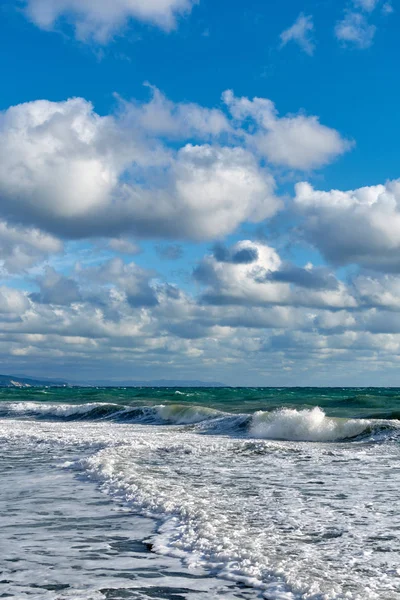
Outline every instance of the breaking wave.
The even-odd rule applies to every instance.
[[[318,407],[308,410],[299,410],[285,408],[269,413],[261,411],[254,414],[251,422],[250,433],[253,437],[267,439],[326,442],[352,438],[360,435],[371,427],[371,420],[330,418]]]
[[[330,442],[345,440],[363,440],[380,441],[400,436],[400,422],[396,419],[399,415],[389,414],[389,418],[349,419],[328,417],[320,407],[300,410],[285,408],[269,411],[259,411],[252,414],[233,414],[206,407],[191,405],[176,404],[149,406],[122,406],[118,404],[104,403],[69,404],[52,404],[33,402],[15,402],[0,404],[0,418],[11,418],[40,420],[85,421],[107,421],[159,425],[191,426],[200,434],[239,435],[259,439],[281,440],[286,441]]]

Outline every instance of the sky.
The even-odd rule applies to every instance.
[[[399,104],[400,8],[395,0],[171,0],[5,0],[0,5],[0,59],[2,78],[0,110],[0,372],[77,381],[110,380],[193,379],[245,386],[400,386],[400,227]]]

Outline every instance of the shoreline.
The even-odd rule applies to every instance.
[[[208,573],[187,569],[179,559],[152,553],[152,540],[157,530],[157,520],[139,515],[101,492],[95,484],[59,467],[63,456],[58,456],[49,463],[47,452],[33,458],[20,452],[13,457],[5,454],[0,461],[0,473],[3,483],[0,499],[1,528],[0,533],[0,546],[9,550],[0,560],[0,568],[4,597],[34,600],[110,600],[147,598],[173,600],[192,600],[210,597],[228,600],[239,597],[249,599],[260,598],[258,592],[212,576]]]

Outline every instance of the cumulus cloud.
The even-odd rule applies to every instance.
[[[209,287],[203,296],[208,303],[223,304],[243,304],[248,303],[279,302],[287,293],[287,289],[284,285],[278,284],[260,285],[255,278],[262,278],[268,271],[274,271],[278,269],[281,263],[281,259],[273,248],[263,244],[251,242],[250,240],[244,240],[235,244],[227,252],[227,259],[222,260],[218,253],[206,256],[193,272],[196,280]],[[235,260],[235,257],[246,254],[257,259],[243,262]]]
[[[121,254],[134,255],[138,254],[142,251],[138,245],[131,241],[122,237],[114,238],[110,240],[108,244],[110,249]]]
[[[376,7],[379,4],[380,0],[353,0],[353,3],[355,7],[360,8],[368,12],[372,12]]]
[[[339,280],[335,287],[327,274],[309,264],[303,271],[284,263],[273,248],[246,239],[226,249],[231,259],[243,250],[257,250],[257,260],[250,262],[218,261],[213,253],[205,257],[196,274],[200,289],[198,295],[193,295],[158,279],[158,274],[117,258],[89,267],[77,266],[68,276],[49,268],[37,280],[38,292],[27,294],[4,286],[0,288],[0,356],[4,363],[13,357],[13,365],[44,366],[53,369],[80,369],[80,373],[95,366],[107,371],[121,366],[127,374],[136,363],[143,369],[158,369],[165,364],[170,377],[173,369],[199,373],[220,368],[230,383],[239,365],[259,380],[267,372],[275,373],[278,367],[292,370],[297,383],[302,372],[323,372],[325,361],[340,376],[351,358],[353,374],[358,368],[363,373],[369,360],[376,367],[378,359],[388,368],[400,346],[400,307],[397,300],[399,284],[395,277],[359,276],[347,289]],[[265,275],[284,274],[285,281],[270,281]],[[314,280],[304,278],[304,271],[316,271]]]
[[[121,101],[121,108],[124,112],[124,118],[133,129],[141,128],[151,135],[169,137],[180,139],[187,139],[195,137],[199,139],[210,139],[225,133],[232,132],[232,128],[225,114],[220,109],[203,107],[195,103],[176,103],[171,101],[156,87],[147,83],[146,86],[151,90],[151,97],[148,102],[140,103],[134,100],[130,102]]]
[[[257,261],[258,257],[258,249],[254,244],[245,242],[231,248],[229,248],[220,243],[215,244],[213,251],[214,258],[220,262],[225,262],[237,264],[248,264]]]
[[[31,299],[36,302],[45,304],[66,305],[82,300],[82,296],[78,284],[74,279],[65,276],[57,272],[51,267],[47,267],[45,270],[44,275],[38,278],[37,280],[40,290],[39,292],[35,292],[30,295]]]
[[[53,29],[60,18],[64,18],[73,25],[77,39],[84,41],[93,40],[102,44],[107,42],[111,37],[125,26],[130,19],[146,22],[168,31],[175,28],[177,19],[180,15],[188,14],[197,0],[117,0],[113,2],[106,0],[25,0],[26,14],[33,23],[42,29]]]
[[[344,44],[352,44],[361,49],[365,49],[371,46],[376,32],[376,26],[369,23],[365,15],[361,13],[353,12],[349,12],[345,15],[344,19],[338,22],[335,27],[335,34],[337,39]]]
[[[277,196],[273,165],[288,169],[308,169],[322,166],[350,147],[336,131],[320,124],[317,118],[300,115],[279,117],[273,102],[265,98],[236,98],[232,91],[224,94],[224,106],[215,109],[188,103],[173,103],[153,87],[149,102],[119,102],[115,113],[100,117],[86,100],[77,98],[62,102],[39,101],[12,107],[0,115],[0,219],[0,248],[7,271],[22,271],[62,251],[62,240],[85,240],[81,264],[72,267],[72,258],[51,261],[30,272],[30,294],[4,287],[0,294],[0,357],[12,355],[20,360],[57,361],[63,365],[116,361],[129,365],[136,361],[153,367],[171,361],[175,366],[235,364],[254,359],[254,369],[267,347],[276,364],[287,361],[303,346],[316,347],[314,330],[324,332],[323,352],[332,353],[329,336],[344,331],[346,322],[353,333],[374,326],[372,321],[347,315],[373,309],[355,283],[347,287],[328,270],[310,265],[302,268],[283,261],[275,249],[265,243],[243,240],[232,245],[216,243],[195,269],[196,293],[184,292],[157,273],[133,263],[130,256],[138,252],[136,243],[145,238],[157,239],[156,252],[172,260],[181,256],[180,240],[220,240],[246,222],[257,223],[274,216],[284,203]],[[327,228],[324,210],[299,205],[297,197],[295,203],[303,221],[303,235],[314,243],[312,224],[316,210],[323,226]],[[86,254],[91,242],[102,254]],[[328,315],[342,313],[341,321]],[[124,255],[105,260],[114,254]]]
[[[29,308],[29,302],[26,294],[18,290],[5,286],[0,286],[0,314],[13,315],[16,317],[19,317],[26,312]]]
[[[352,144],[341,136],[337,131],[321,124],[317,116],[307,116],[302,114],[279,117],[274,103],[267,99],[254,97],[253,101],[245,97],[235,97],[232,91],[226,91],[223,95],[223,99],[234,118],[241,122],[251,119],[257,126],[256,131],[246,136],[247,144],[275,165],[280,165],[294,169],[306,170],[320,167],[330,162],[351,148]]]
[[[95,113],[91,104],[82,99],[72,99],[65,102],[36,101],[10,108],[0,116],[0,192],[3,212],[9,219],[35,226],[64,237],[117,236],[128,233],[143,237],[149,236],[206,239],[225,235],[247,220],[257,222],[274,214],[281,205],[275,194],[274,177],[259,164],[255,156],[245,148],[205,144],[201,145],[188,144],[175,149],[162,146],[146,136],[147,132],[138,126],[137,130],[127,128],[125,121],[112,117],[100,117]]]
[[[400,276],[391,274],[375,275],[360,274],[352,280],[353,285],[356,293],[362,305],[368,308],[377,308],[396,311],[400,311]]]
[[[92,237],[109,237],[116,252],[133,253],[134,249],[125,242],[131,237],[142,238],[148,237],[203,240],[220,238],[233,231],[244,221],[258,222],[273,216],[283,205],[276,195],[276,184],[271,169],[276,165],[292,169],[308,169],[321,167],[349,149],[351,144],[336,131],[321,124],[317,117],[302,115],[279,117],[272,101],[262,98],[238,98],[229,90],[222,95],[228,112],[186,103],[173,103],[152,87],[152,96],[148,103],[120,102],[116,113],[99,117],[90,103],[79,97],[62,102],[36,101],[12,107],[0,114],[0,215],[13,227],[35,228],[57,237],[76,239]]]
[[[155,274],[151,271],[139,267],[134,262],[126,263],[120,258],[113,258],[97,266],[89,267],[82,267],[78,265],[76,271],[80,280],[89,281],[95,286],[112,284],[124,297],[130,306],[135,307],[150,307],[158,304],[158,300],[156,290],[152,283],[152,279]]]
[[[391,3],[390,2],[386,2],[382,7],[382,11],[383,15],[387,15],[385,16],[392,14],[394,11],[394,9]]]
[[[286,46],[291,41],[297,43],[303,51],[311,56],[314,52],[315,46],[312,36],[314,29],[313,17],[310,15],[307,16],[301,13],[296,20],[293,25],[281,33],[280,37],[281,41],[281,47]]]
[[[338,281],[332,272],[323,267],[318,267],[314,268],[311,264],[304,268],[289,264],[285,264],[278,270],[267,274],[267,280],[287,283],[291,283],[297,286],[312,289],[338,290],[339,285]]]
[[[60,240],[37,229],[23,227],[13,226],[5,222],[0,222],[0,263],[4,271],[10,273],[17,273],[25,270],[53,255],[59,253],[63,250],[63,246]]]
[[[336,265],[357,264],[367,268],[398,272],[400,268],[400,181],[393,181],[383,185],[378,185],[347,191],[332,190],[328,191],[317,191],[308,183],[297,183],[296,188],[295,205],[305,219],[301,227],[305,238],[317,247],[328,261]]]
[[[206,287],[202,295],[203,302],[213,305],[247,305],[254,306],[283,305],[321,307],[325,306],[334,309],[342,307],[354,307],[358,304],[345,285],[325,269],[314,269],[310,266],[305,269],[285,265],[275,250],[267,245],[247,240],[243,240],[226,249],[221,259],[217,252],[205,257],[194,270],[194,279]],[[250,257],[253,260],[237,260],[237,256]]]

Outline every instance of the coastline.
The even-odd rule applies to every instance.
[[[121,600],[145,598],[173,600],[194,600],[210,597],[230,600],[237,597],[252,599],[261,597],[257,591],[217,578],[199,569],[187,569],[178,558],[159,555],[151,551],[151,538],[156,534],[157,520],[137,514],[101,492],[95,484],[62,467],[63,451],[49,462],[47,449],[38,449],[38,454],[33,457],[16,450],[15,454],[4,454],[0,460],[0,473],[3,485],[0,495],[0,546],[8,550],[0,559],[1,580],[3,597],[34,600]]]

